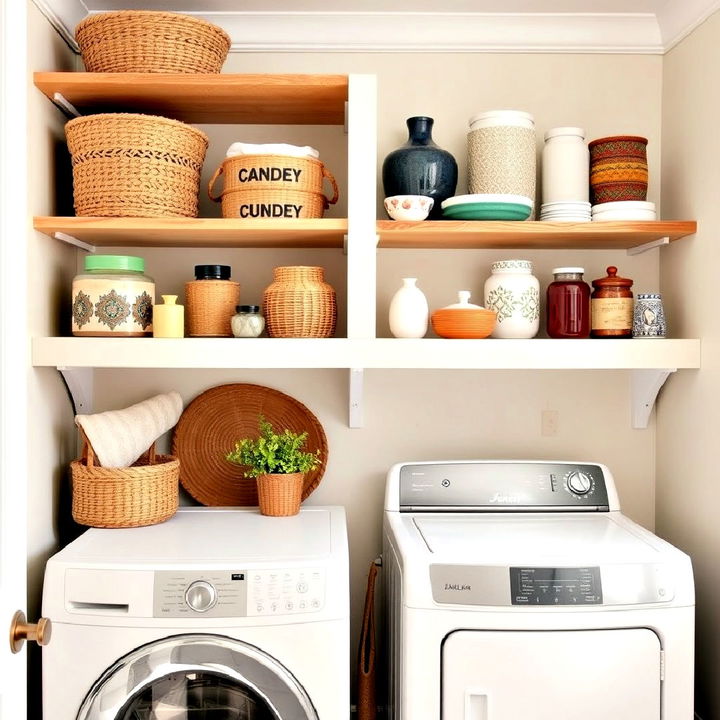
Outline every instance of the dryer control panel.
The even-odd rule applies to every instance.
[[[318,612],[325,606],[325,571],[321,568],[278,568],[266,569],[256,568],[247,570],[179,571],[158,571],[154,572],[153,616],[173,618],[212,617],[242,617],[279,616]]]

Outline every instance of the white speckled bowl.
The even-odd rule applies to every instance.
[[[395,220],[408,221],[421,221],[426,219],[434,204],[434,199],[426,196],[418,195],[398,195],[388,197],[384,199],[384,205],[387,212],[390,217]]]

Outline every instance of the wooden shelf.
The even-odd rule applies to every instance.
[[[451,340],[431,339],[411,340],[389,339],[190,339],[41,337],[32,339],[32,361],[34,366],[98,368],[324,368],[534,370],[646,370],[670,368],[698,368],[700,364],[700,341],[696,339],[640,340],[561,340],[543,339],[521,340]]]
[[[159,114],[191,123],[238,124],[296,124],[343,125],[345,120],[345,104],[348,99],[348,77],[344,75],[184,74],[41,72],[34,74],[34,84],[52,101],[58,92],[82,114],[102,112],[139,112]]]
[[[52,237],[56,233],[62,233],[94,247],[213,247],[300,248],[342,248],[347,229],[347,219],[290,219],[268,220],[240,220],[216,218],[120,218],[68,217],[35,217],[33,228]]]
[[[446,249],[630,249],[667,236],[671,242],[696,232],[697,223],[693,221],[642,221],[620,222],[560,223],[539,221],[517,222],[483,221],[434,221],[408,222],[390,221],[378,221],[379,248]]]

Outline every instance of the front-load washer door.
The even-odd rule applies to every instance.
[[[650,629],[633,629],[570,631],[455,631],[446,638],[442,650],[442,720],[518,720],[525,717],[534,720],[658,720],[661,716],[661,648],[658,637]]]
[[[179,635],[142,646],[119,660],[105,671],[85,698],[77,716],[78,720],[319,720],[309,697],[290,671],[275,659],[253,646],[226,637],[209,635]]]

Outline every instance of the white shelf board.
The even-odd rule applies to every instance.
[[[294,368],[395,369],[510,369],[551,370],[628,369],[700,368],[700,339],[638,340],[565,340],[543,339],[520,340],[362,339],[281,339],[187,338],[183,339],[39,337],[32,341],[32,361],[35,367],[157,368]]]

